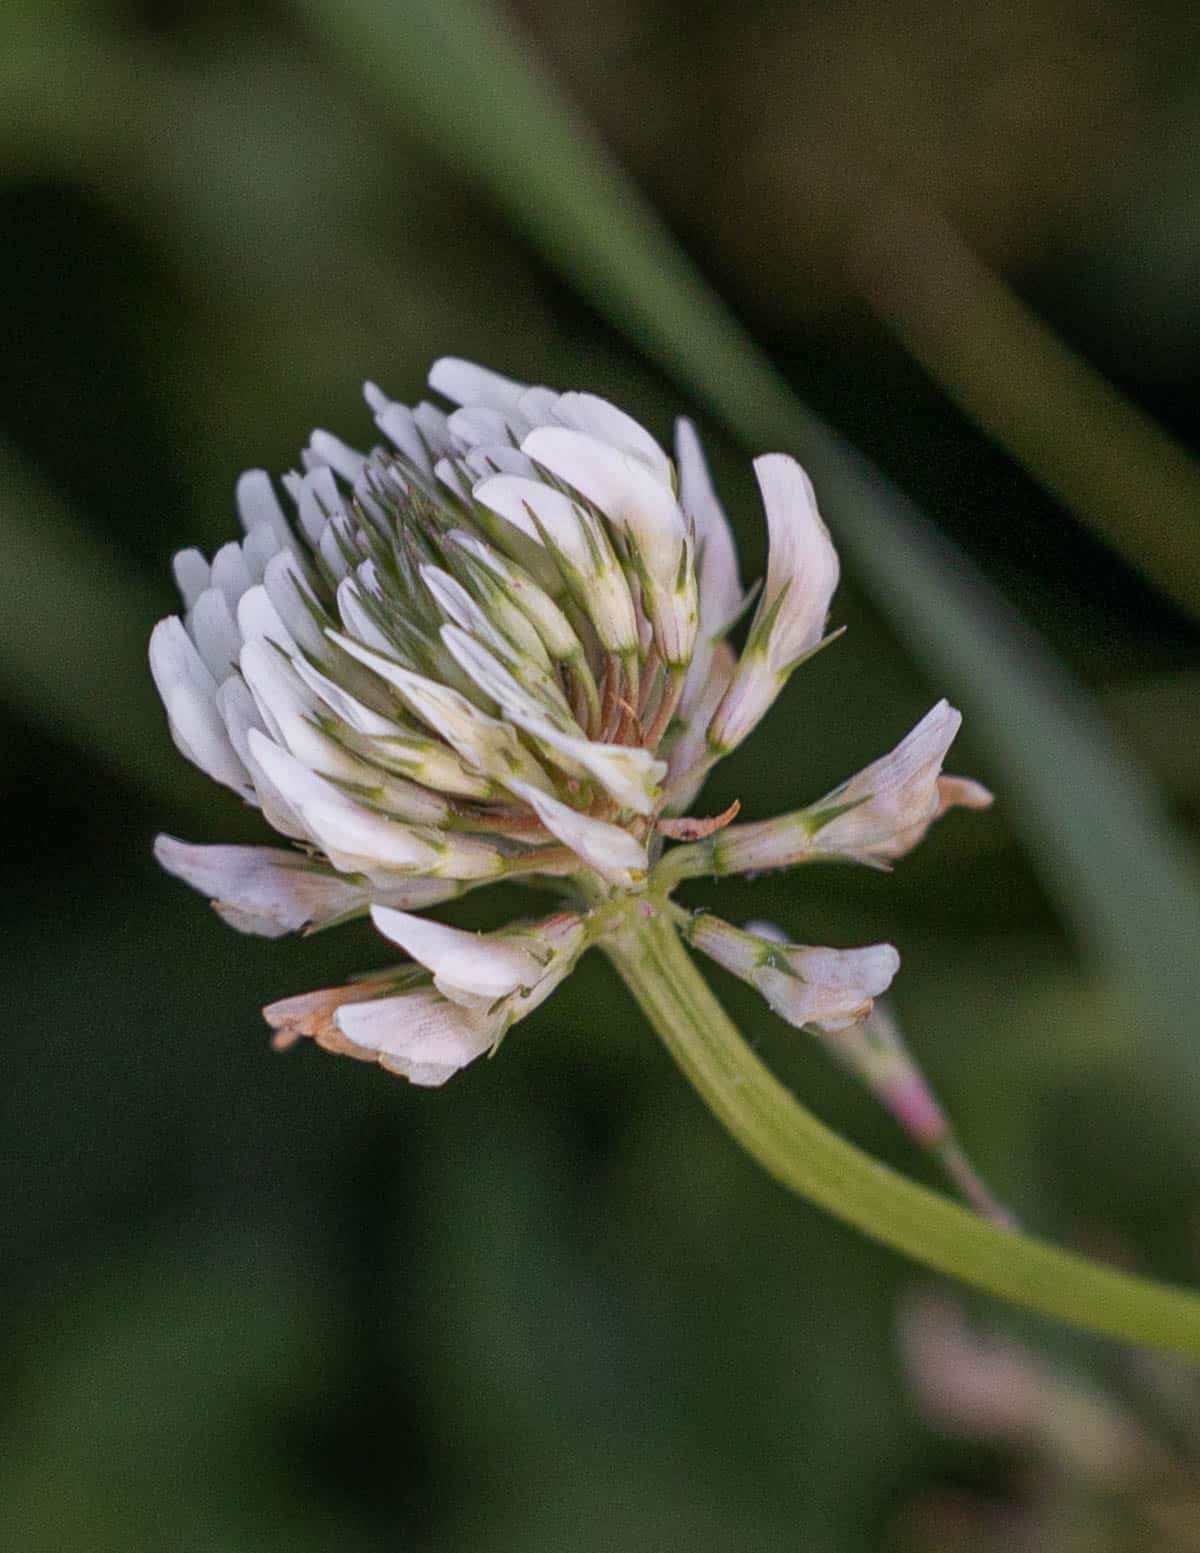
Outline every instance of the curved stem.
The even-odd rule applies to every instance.
[[[635,998],[691,1084],[738,1142],[778,1181],[865,1233],[921,1263],[989,1293],[1109,1336],[1200,1357],[1200,1296],[1117,1272],[986,1220],[880,1164],[824,1126],[765,1067],[732,1024],[684,948],[665,912],[632,917],[604,946]]]

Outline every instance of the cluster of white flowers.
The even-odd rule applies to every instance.
[[[294,848],[195,846],[162,836],[156,850],[162,865],[208,896],[232,927],[269,936],[321,927],[368,911],[380,932],[411,955],[412,967],[274,1005],[266,1011],[281,1045],[302,1036],[433,1085],[489,1049],[632,910],[664,911],[671,887],[686,876],[774,868],[831,855],[883,865],[909,849],[948,805],[986,803],[984,789],[940,774],[960,717],[941,702],[898,748],[817,805],[775,821],[717,829],[724,821],[681,820],[714,763],[751,733],[795,667],[821,645],[839,564],[807,478],[792,458],[771,454],[755,461],[771,541],[767,577],[739,656],[725,639],[746,608],[732,536],[691,425],[679,422],[674,463],[643,426],[590,394],[527,387],[461,360],[441,359],[430,372],[430,387],[453,407],[404,407],[369,384],[365,396],[386,443],[365,454],[318,430],[282,486],[295,512],[289,518],[266,472],[245,473],[236,494],[245,537],[208,559],[188,549],[174,563],[186,613],[160,622],[150,640],[150,664],[176,744],[190,760],[255,806]],[[705,915],[688,933],[695,946],[759,985],[774,1008],[793,1023],[835,1029],[864,1018],[897,969],[895,950],[778,949]],[[413,914],[492,879],[531,879],[560,892],[567,910],[499,933],[470,934]],[[693,839],[660,855],[666,837]]]

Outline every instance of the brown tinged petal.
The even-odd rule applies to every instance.
[[[915,826],[894,835],[886,845],[875,848],[874,857],[881,860],[895,861],[907,855],[922,841],[932,825],[951,809],[959,807],[977,811],[986,810],[994,803],[994,795],[983,784],[968,778],[945,775],[938,777],[936,785],[937,806],[929,817]]]
[[[361,981],[345,986],[302,994],[278,1001],[262,1009],[264,1018],[274,1031],[271,1043],[275,1051],[286,1051],[306,1037],[327,1051],[365,1061],[377,1061],[375,1054],[349,1041],[336,1026],[336,1013],[342,1006],[375,998],[383,994],[389,984],[385,979]]]
[[[740,811],[741,799],[735,799],[722,814],[708,818],[690,817],[673,818],[661,817],[656,822],[655,829],[661,834],[673,840],[688,842],[706,839],[732,822]]]

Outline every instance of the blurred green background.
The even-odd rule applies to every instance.
[[[257,822],[175,757],[144,666],[144,637],[171,608],[170,554],[232,535],[231,485],[243,466],[287,469],[314,424],[366,443],[365,376],[412,400],[436,354],[466,354],[527,380],[594,389],[628,407],[664,438],[687,403],[500,215],[468,167],[379,100],[302,9],[272,4],[8,0],[0,27],[0,700],[0,781],[5,795],[3,1161],[5,1315],[0,1362],[0,1543],[22,1553],[426,1549],[460,1553],[910,1549],[908,1506],[938,1484],[995,1488],[1006,1464],[919,1425],[892,1354],[895,1301],[920,1275],[775,1188],[702,1111],[603,962],[591,960],[502,1050],[435,1094],[308,1049],[272,1056],[259,1007],[378,962],[361,925],[296,945],[238,938],[150,860],[158,829],[196,840],[254,839]],[[1185,606],[1200,557],[1200,509],[1181,508],[1145,563],[1157,497],[1103,531],[1023,454],[1031,447],[1101,449],[1112,405],[1091,387],[1072,399],[1021,331],[1034,315],[1136,406],[1200,451],[1200,16],[1193,5],[1081,0],[693,4],[524,0],[506,21],[531,63],[557,77],[804,398],[895,479],[1040,630],[1172,802],[1181,864],[1193,861],[1200,810],[1200,632]],[[1187,1278],[1199,1199],[1195,1053],[1148,1046],[1115,990],[1078,957],[1013,828],[1008,792],[967,721],[950,766],[997,786],[993,813],[949,818],[893,877],[835,870],[691,890],[732,917],[771,916],[802,942],[895,941],[906,961],[897,999],[908,1033],[986,1176],[1032,1225],[1063,1240],[1100,1236],[1155,1273]],[[834,610],[848,635],[795,679],[762,732],[713,777],[706,809],[740,798],[750,819],[812,799],[895,742],[937,695],[851,573]],[[825,1119],[898,1167],[934,1179],[869,1100],[731,981],[720,988],[751,1039]],[[766,551],[746,455],[701,416],[750,576]],[[943,217],[1004,304],[980,352],[978,294],[930,240]],[[1003,377],[1028,433],[1013,457],[975,409]],[[1105,1369],[1103,1347],[1010,1318],[1081,1365]],[[461,905],[455,921],[497,924],[520,898],[494,889]],[[925,278],[939,328],[905,310]],[[444,63],[417,27],[418,68],[434,79]]]

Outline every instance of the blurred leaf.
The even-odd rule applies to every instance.
[[[7,180],[52,170],[93,182],[106,178],[127,197],[138,181],[151,144],[147,102],[153,98],[153,56],[102,30],[87,4],[59,5],[49,17],[45,5],[22,5],[15,16],[6,8],[6,34],[0,56],[0,176]],[[104,91],[95,90],[97,81],[104,81]]]
[[[0,440],[0,548],[4,557],[4,607],[0,614],[0,692],[84,754],[98,758],[136,784],[177,804],[186,785],[180,762],[165,735],[165,721],[157,705],[145,657],[149,626],[160,613],[153,592],[129,575],[11,446]]]
[[[1200,672],[1192,670],[1109,687],[1104,694],[1103,703],[1116,728],[1145,761],[1170,793],[1182,799],[1200,800],[1200,724],[1197,719],[1197,709],[1200,705]]]
[[[248,1236],[241,1245],[219,1240],[192,1245],[187,1252],[156,1250],[145,1265],[113,1262],[44,1307],[22,1333],[20,1373],[10,1385],[0,1481],[8,1545],[25,1553],[57,1553],[74,1547],[93,1553],[122,1553],[134,1547],[186,1548],[195,1553],[264,1553],[329,1548],[335,1539],[320,1510],[291,1493],[282,1445],[288,1414],[320,1388],[322,1308],[310,1267],[292,1249]],[[337,1528],[338,1547],[357,1545],[344,1524]]]
[[[1195,615],[1200,615],[1200,469],[1186,450],[1037,319],[937,213],[895,196],[880,198],[852,250],[852,266],[861,291],[883,321],[961,409],[1161,591]]]
[[[480,183],[550,260],[641,347],[718,414],[748,445],[787,447],[805,460],[841,545],[934,680],[960,697],[972,717],[972,735],[991,752],[1044,885],[1086,945],[1106,962],[1115,990],[1135,998],[1147,1036],[1174,1038],[1159,1049],[1194,1076],[1200,1067],[1194,1015],[1200,1003],[1200,888],[1178,847],[1157,792],[1112,742],[1088,696],[964,558],[934,532],[908,500],[799,402],[681,253],[657,216],[544,74],[509,19],[475,0],[337,0],[293,0],[294,6],[338,49],[354,73],[419,132],[446,163]]]

